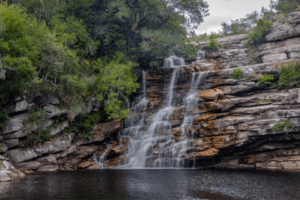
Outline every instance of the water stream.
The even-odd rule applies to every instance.
[[[200,91],[199,87],[204,79],[208,76],[205,71],[196,76],[196,72],[192,72],[192,78],[190,81],[190,90],[182,101],[181,105],[176,107],[173,102],[174,96],[176,92],[176,87],[181,69],[185,64],[184,60],[175,56],[171,56],[165,59],[163,68],[172,68],[173,72],[168,83],[168,89],[164,104],[156,113],[146,112],[147,108],[151,107],[152,103],[147,97],[147,71],[142,71],[143,77],[143,93],[137,102],[133,104],[131,109],[132,117],[126,127],[119,132],[120,144],[123,139],[129,139],[128,153],[126,155],[126,161],[122,168],[143,168],[147,167],[164,168],[174,168],[193,167],[195,163],[195,146],[196,144],[193,140],[194,134],[191,130],[194,118],[200,116],[199,112],[194,113],[194,110],[199,110],[199,107],[203,107],[202,101],[197,95]],[[174,116],[177,112],[182,115],[181,119],[182,121],[176,129],[179,135],[174,136]],[[99,158],[94,160],[99,164],[101,168],[105,168],[104,164],[107,150]]]

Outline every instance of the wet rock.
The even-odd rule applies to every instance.
[[[30,170],[34,170],[41,166],[42,164],[40,162],[34,161],[29,161],[31,162],[26,162],[17,164],[17,168],[18,167],[23,171]]]
[[[99,147],[95,145],[92,145],[88,146],[81,146],[79,149],[78,155],[77,158],[84,158],[88,156],[93,154],[96,150],[96,149]]]
[[[7,182],[11,181],[11,177],[9,173],[5,170],[0,170],[0,182]]]
[[[36,171],[41,172],[51,172],[59,170],[58,169],[58,165],[56,164],[52,165],[44,165],[39,167]]]
[[[95,125],[93,128],[95,134],[92,135],[92,138],[90,142],[99,142],[104,140],[107,138],[115,136],[119,131],[121,128],[121,120],[115,120],[99,125]]]
[[[89,159],[86,161],[84,161],[78,164],[78,168],[81,169],[89,168],[90,167],[95,165],[95,161],[91,160],[93,159]],[[97,167],[100,168],[100,167],[101,166]]]

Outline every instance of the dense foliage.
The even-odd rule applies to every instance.
[[[204,17],[208,15],[208,5],[205,0],[114,0],[110,1],[98,0],[63,0],[59,1],[43,0],[8,0],[0,2],[0,64],[1,74],[5,69],[5,80],[0,80],[0,105],[2,121],[7,119],[6,114],[2,111],[4,106],[18,96],[25,92],[30,101],[35,101],[35,97],[50,94],[58,98],[63,105],[68,110],[69,118],[74,119],[78,112],[92,97],[96,97],[104,106],[102,112],[106,119],[121,118],[127,117],[130,98],[131,94],[139,87],[137,83],[137,76],[133,74],[133,68],[139,66],[148,66],[160,65],[161,60],[165,57],[173,54],[186,57],[195,57],[196,48],[187,43],[187,34],[192,32],[202,22]]]
[[[274,76],[270,75],[266,75],[262,77],[257,78],[259,79],[258,80],[259,85],[265,86],[266,85],[271,85],[274,80]]]
[[[270,7],[278,11],[279,12],[283,12],[281,13],[287,14],[291,12],[293,12],[297,9],[298,9],[300,5],[300,1],[298,0],[279,0],[275,1],[271,0],[271,4]]]
[[[273,26],[273,23],[265,19],[261,19],[257,21],[257,25],[253,28],[253,31],[248,34],[248,37],[253,40],[253,41],[257,43],[259,42],[263,42],[267,41],[266,39],[266,35],[268,34],[270,30]]]
[[[284,121],[278,123],[274,126],[272,128],[273,131],[282,131],[282,130],[286,132],[289,130],[294,128],[295,126],[296,125],[292,124],[288,119]]]
[[[209,41],[210,41],[207,47],[209,49],[213,50],[214,51],[219,49],[217,41],[217,36],[215,34],[211,34],[209,37]]]
[[[234,68],[232,78],[235,79],[239,79],[243,78],[244,74],[242,70],[239,68],[235,69]]]
[[[278,73],[279,71],[280,76],[278,82],[278,86],[281,87],[291,87],[295,85],[299,85],[300,77],[300,62],[298,61],[292,61],[286,64],[282,64],[284,65],[280,67]]]

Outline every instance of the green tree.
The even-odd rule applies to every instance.
[[[217,37],[216,34],[211,34],[209,37],[210,42],[209,43],[207,47],[209,49],[213,50],[214,51],[219,49],[217,41]]]
[[[112,62],[106,63],[104,61],[98,60],[95,66],[95,69],[99,70],[96,81],[97,89],[98,101],[104,101],[105,105],[105,111],[109,117],[109,119],[116,118],[123,119],[127,117],[129,110],[129,98],[132,93],[135,92],[139,85],[137,82],[138,77],[132,73],[133,68],[137,66],[137,64],[126,60],[123,54],[117,53],[113,58]]]
[[[257,25],[254,27],[253,31],[248,34],[248,37],[254,41],[256,43],[268,41],[266,39],[266,35],[268,34],[270,30],[273,26],[273,23],[265,19],[261,19],[257,21]]]

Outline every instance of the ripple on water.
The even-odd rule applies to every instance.
[[[300,172],[259,171],[237,170],[219,170],[163,169],[155,170],[147,169],[125,170],[120,169],[116,170],[103,170],[85,171],[48,173],[40,175],[29,175],[22,179],[17,179],[10,183],[0,183],[0,190],[4,199],[185,199],[189,200],[200,199],[277,199],[285,199],[289,200],[296,199],[300,199]]]

